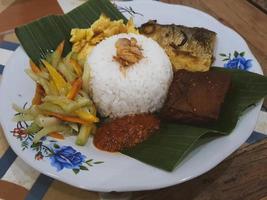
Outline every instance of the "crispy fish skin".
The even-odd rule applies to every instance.
[[[202,28],[195,27],[191,28],[180,25],[176,25],[172,24],[168,25],[161,25],[156,23],[156,21],[148,21],[139,28],[139,32],[144,35],[153,39],[158,42],[161,47],[165,49],[166,52],[169,57],[175,71],[181,69],[185,69],[189,71],[208,71],[213,61],[213,51],[216,37],[216,33],[212,31]]]

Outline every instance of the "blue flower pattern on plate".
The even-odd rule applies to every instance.
[[[233,55],[234,55],[232,59],[232,56],[230,52],[228,56],[225,54],[221,54],[219,55],[225,58],[221,61],[227,61],[224,65],[225,68],[233,69],[246,70],[246,71],[250,69],[252,66],[252,59],[247,59],[244,57],[245,53],[245,52],[238,53],[236,50]]]
[[[63,146],[59,148],[54,150],[54,154],[50,157],[51,163],[52,166],[56,167],[58,171],[62,170],[63,168],[72,169],[79,169],[80,166],[85,162],[86,156],[83,155],[79,152],[78,152],[70,146]]]
[[[26,129],[30,126],[24,121],[19,121],[17,125],[11,132],[15,138],[16,137],[21,143],[22,150],[29,149],[35,152],[35,160],[39,161],[45,158],[49,158],[51,162],[51,166],[55,167],[58,172],[64,169],[71,169],[77,175],[80,171],[89,170],[89,167],[93,167],[94,165],[103,163],[103,161],[95,161],[92,159],[87,160],[85,155],[70,146],[60,146],[56,140],[52,140],[48,137],[42,137],[39,142],[33,144],[34,134],[36,133],[28,133]]]

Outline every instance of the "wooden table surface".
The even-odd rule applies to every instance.
[[[244,146],[218,166],[209,172],[193,180],[186,183],[155,191],[138,192],[134,193],[134,199],[171,199],[194,200],[211,200],[224,199],[235,200],[239,199],[246,200],[267,200],[267,139],[255,144]],[[232,28],[237,32],[244,37],[252,51],[261,65],[265,74],[267,75],[267,14],[263,11],[267,9],[267,0],[250,0],[259,3],[257,7],[247,0],[162,0],[165,2],[190,6],[206,12],[213,16],[226,25]],[[49,14],[62,12],[58,5],[56,0],[4,0],[0,2],[0,40],[6,40],[17,41],[12,31],[15,26],[25,23],[33,19]],[[65,191],[61,191],[62,195]],[[50,199],[56,199],[55,197]]]

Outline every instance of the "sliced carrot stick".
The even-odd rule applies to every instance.
[[[63,134],[62,134],[58,132],[52,132],[48,134],[49,136],[57,139],[64,140],[64,138]]]
[[[63,51],[64,45],[64,40],[57,46],[56,51],[59,57],[61,57]]]
[[[44,97],[45,93],[43,88],[40,84],[36,84],[35,94],[32,100],[32,105],[40,105],[42,102],[42,97]]]
[[[31,60],[30,59],[30,64],[31,70],[35,73],[39,73],[42,71],[38,68],[40,67],[37,67],[35,63]]]
[[[61,114],[50,112],[44,112],[44,114],[51,116],[53,116],[59,119],[64,121],[77,123],[82,124],[90,124],[90,122],[88,122],[79,118],[75,117],[67,116]]]
[[[71,88],[68,94],[67,93],[67,98],[73,100],[75,98],[82,86],[82,78],[77,78],[79,79],[76,79],[73,83]]]
[[[51,58],[51,62],[52,66],[57,67],[59,62],[61,58],[64,47],[64,41],[62,41],[57,47],[55,51],[52,53]]]

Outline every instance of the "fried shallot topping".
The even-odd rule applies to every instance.
[[[126,68],[138,62],[143,58],[142,49],[137,43],[137,40],[133,37],[129,39],[125,38],[119,38],[115,44],[116,50],[117,48],[117,52],[116,56],[112,57],[115,58],[113,59],[120,63],[121,69]]]

